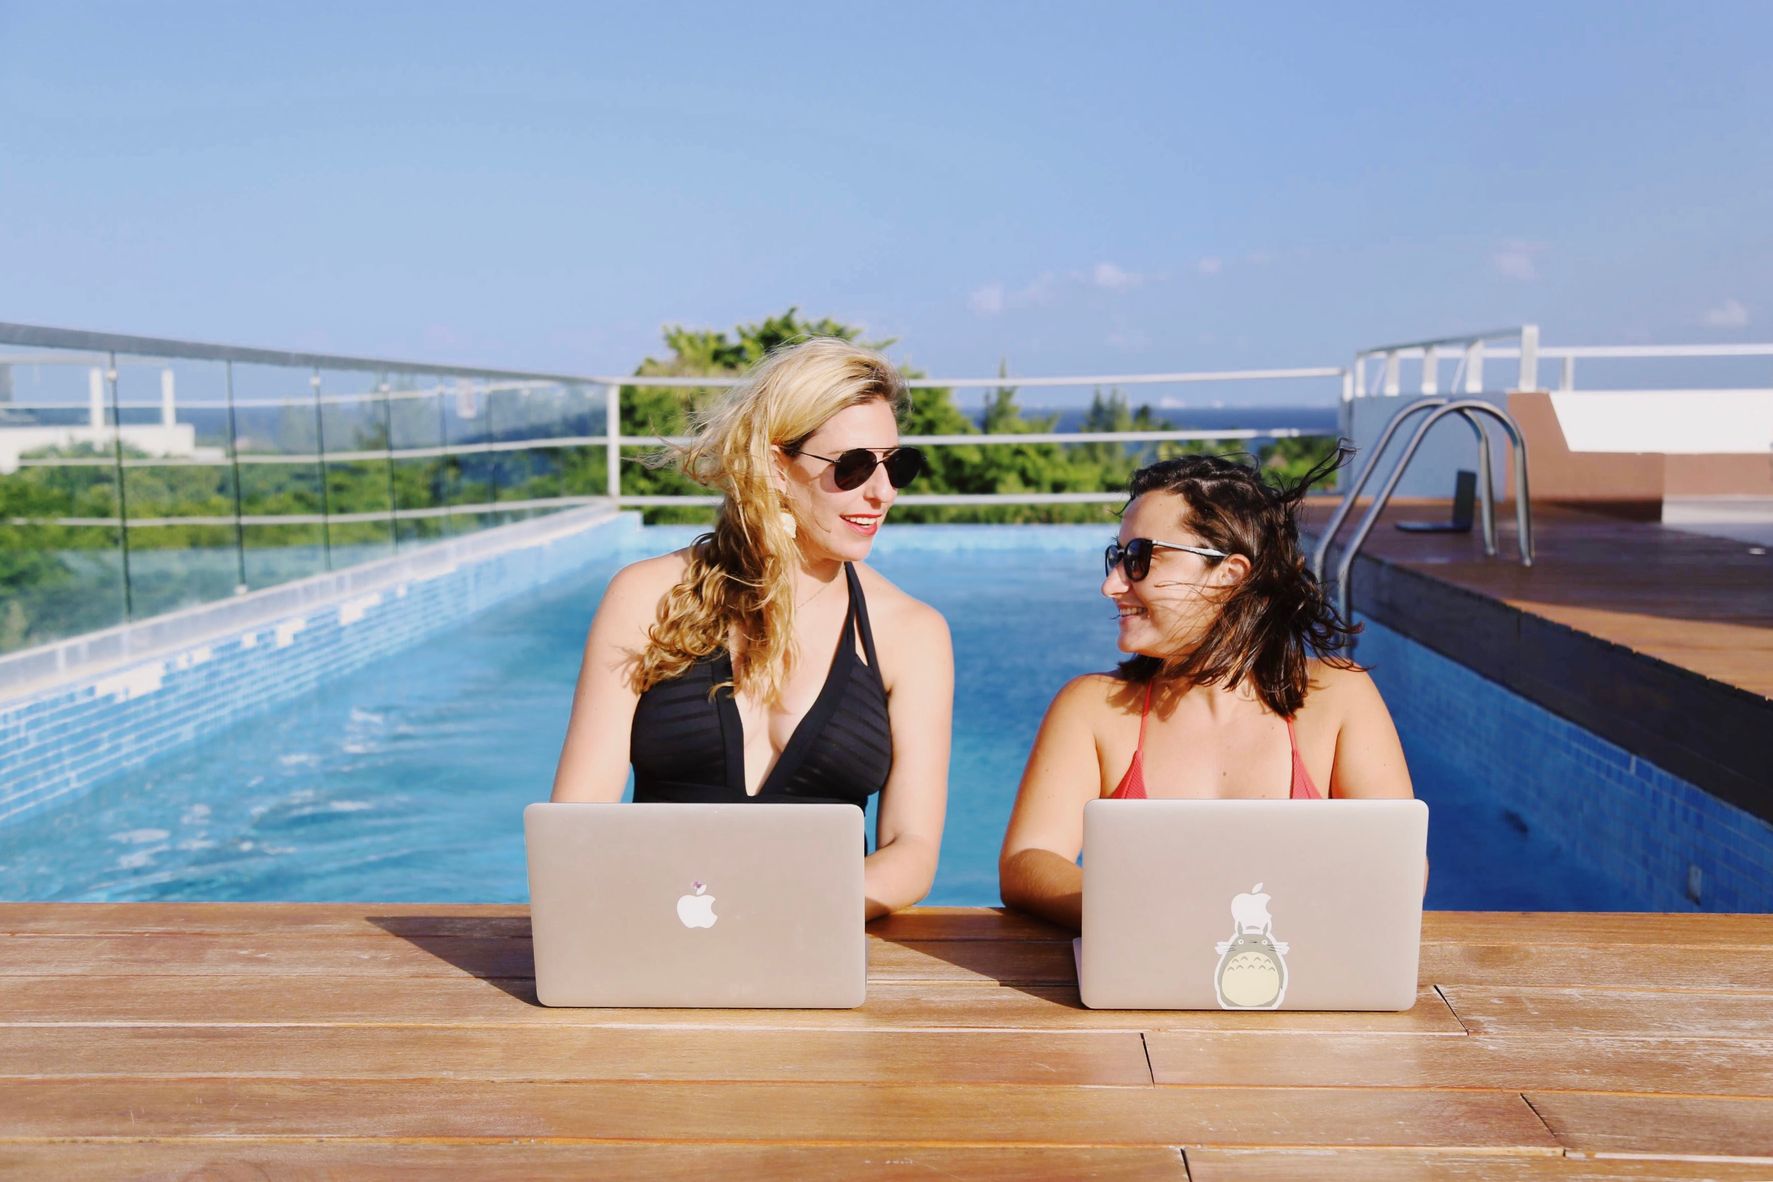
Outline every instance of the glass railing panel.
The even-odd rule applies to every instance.
[[[153,615],[228,596],[239,583],[238,532],[234,523],[235,491],[227,408],[227,375],[225,363],[117,355],[115,399],[118,435],[113,444],[124,491],[120,506],[128,524],[123,565],[128,579],[131,616]]]
[[[322,476],[323,413],[314,369],[250,363],[230,363],[236,437],[246,588],[256,589],[324,572],[330,568],[328,531],[324,519],[325,494]],[[288,523],[268,524],[263,518],[298,518]]]

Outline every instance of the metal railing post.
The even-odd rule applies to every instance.
[[[1537,372],[1539,341],[1539,330],[1537,325],[1524,325],[1521,330],[1519,389],[1523,391],[1537,391],[1539,387]]]
[[[316,427],[316,442],[317,460],[320,488],[324,564],[327,571],[331,571],[333,567],[330,537],[330,508],[328,484],[328,473],[324,437],[324,429],[321,399],[321,377],[317,367],[310,376],[310,385],[313,393]]]
[[[612,384],[606,387],[605,429],[607,438],[606,447],[607,462],[606,491],[611,502],[619,506],[621,498],[620,459],[621,428],[619,396],[620,386]]]
[[[121,569],[124,597],[125,622],[133,620],[133,601],[126,479],[126,471],[123,465],[120,405],[118,391],[118,374],[115,352],[108,355],[105,377],[109,392],[115,480],[117,491]]]
[[[440,437],[441,461],[442,465],[437,484],[438,493],[444,507],[452,505],[448,488],[451,459],[448,453],[449,441],[447,426],[447,397],[440,379],[437,386]],[[452,515],[445,512],[440,518],[445,535],[453,534],[454,530]]]
[[[378,375],[378,387],[382,397],[382,405],[386,455],[386,472],[389,510],[388,525],[392,552],[397,554],[399,549],[397,493],[394,466],[391,414],[391,385],[385,372]]]
[[[235,594],[245,593],[248,588],[244,557],[243,508],[233,368],[233,361],[224,361],[229,441],[229,455],[233,478],[233,497],[237,558],[237,580]]]
[[[493,411],[497,388],[489,382],[485,392],[485,431],[488,442],[498,444]],[[486,454],[491,471],[490,482],[491,503],[497,504],[499,500],[500,475],[502,467],[502,453],[494,451]],[[472,386],[470,386],[470,398],[474,396]]]

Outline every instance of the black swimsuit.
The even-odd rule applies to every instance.
[[[680,677],[656,684],[639,697],[632,724],[630,750],[635,776],[633,799],[638,802],[800,802],[849,803],[860,807],[885,785],[893,758],[887,700],[859,578],[848,563],[844,565],[850,605],[825,683],[755,796],[745,791],[743,725],[730,686],[709,697],[714,686],[733,679],[731,656],[724,650],[700,660]],[[855,653],[855,637],[860,635],[867,663]]]

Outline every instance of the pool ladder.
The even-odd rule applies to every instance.
[[[1313,556],[1313,573],[1321,581],[1330,548],[1394,436],[1408,419],[1425,414],[1340,557],[1335,577],[1337,608],[1344,619],[1349,619],[1351,574],[1354,560],[1379,518],[1409,464],[1432,426],[1445,416],[1458,415],[1473,429],[1478,445],[1478,484],[1485,555],[1495,557],[1497,549],[1491,453],[1485,419],[1494,420],[1506,431],[1513,445],[1518,541],[1521,565],[1531,566],[1533,554],[1526,446],[1518,426],[1506,412],[1482,400],[1428,397],[1407,404],[1391,417],[1361,470],[1338,505],[1319,540]]]

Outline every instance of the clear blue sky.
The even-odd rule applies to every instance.
[[[1360,345],[1535,320],[1556,344],[1753,340],[1773,337],[1773,3],[1301,4],[369,4],[0,2],[0,319],[238,343],[578,372],[628,372],[671,322],[719,328],[795,305],[898,338],[897,357],[942,374],[1093,372],[1341,363]]]

